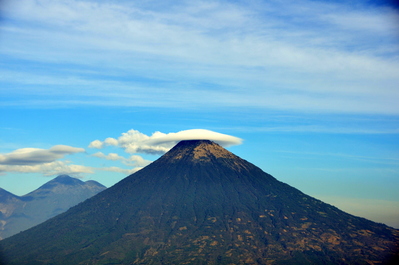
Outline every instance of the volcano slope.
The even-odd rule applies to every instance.
[[[206,140],[181,141],[170,151],[148,166],[66,212],[42,224],[0,242],[6,264],[388,264],[397,262],[398,230],[361,218],[353,216],[307,195],[292,187],[279,181],[252,164],[240,158],[213,142]]]

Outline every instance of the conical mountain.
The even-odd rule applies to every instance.
[[[72,208],[68,211],[40,225],[0,242],[7,264],[389,264],[397,259],[398,230],[361,218],[350,215],[334,207],[304,194],[298,190],[277,180],[254,165],[236,156],[215,143],[205,140],[193,140],[181,142],[155,162],[88,200]]]

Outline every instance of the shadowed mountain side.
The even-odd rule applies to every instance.
[[[9,264],[84,264],[381,264],[397,258],[398,231],[385,225],[350,215],[305,194],[279,181],[252,164],[238,157],[214,143],[206,140],[194,140],[181,142],[158,160],[106,190],[50,220],[40,225],[0,242]]]

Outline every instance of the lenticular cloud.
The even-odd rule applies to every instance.
[[[225,147],[234,145],[238,145],[242,143],[242,139],[232,136],[203,129],[193,129],[191,130],[186,130],[175,133],[170,133],[166,134],[161,132],[156,132],[149,136],[142,133],[136,130],[130,130],[127,132],[122,134],[118,139],[112,138],[108,138],[103,141],[96,140],[90,143],[89,147],[99,149],[105,146],[118,146],[124,149],[128,153],[162,154],[168,151],[178,142],[184,140],[211,140]]]
[[[201,129],[194,129],[190,130],[181,131],[176,133],[171,133],[163,135],[164,136],[155,137],[149,141],[155,144],[161,144],[170,142],[174,144],[180,141],[185,140],[210,140],[215,142],[223,146],[238,145],[242,143],[242,139],[232,136],[215,132],[209,130]]]
[[[48,163],[53,162],[64,157],[66,155],[85,152],[84,148],[79,148],[63,145],[57,145],[48,149],[30,148],[26,148],[18,149],[10,153],[6,154],[0,154],[0,164],[7,165],[32,165]]]

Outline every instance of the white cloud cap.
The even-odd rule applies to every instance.
[[[208,130],[202,129],[193,129],[189,130],[186,130],[175,133],[170,133],[165,135],[160,135],[161,133],[153,135],[153,138],[148,141],[155,145],[156,144],[172,143],[175,144],[180,141],[185,140],[210,140],[215,142],[225,147],[234,145],[238,145],[242,143],[242,139],[232,136]]]
[[[90,143],[89,147],[99,149],[109,145],[118,146],[124,149],[128,153],[132,153],[163,154],[172,148],[177,142],[184,140],[211,140],[225,147],[234,145],[238,145],[242,143],[242,139],[232,136],[204,129],[197,129],[185,130],[175,133],[170,133],[166,134],[158,131],[149,136],[133,129],[123,134],[118,139],[108,138],[104,141],[96,140]]]

